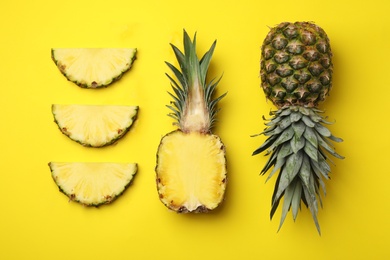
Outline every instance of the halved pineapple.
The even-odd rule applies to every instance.
[[[137,163],[122,163],[100,162],[50,162],[49,165],[53,179],[61,192],[68,196],[71,201],[75,201],[87,206],[97,206],[110,203],[123,193],[130,184],[137,171]]]
[[[88,105],[66,104],[52,104],[52,113],[54,117],[54,120],[63,134],[84,146],[93,147],[101,147],[106,146],[115,142],[125,135],[129,130],[137,116],[139,106],[100,105]]]
[[[168,75],[174,92],[171,96],[175,99],[167,106],[173,111],[168,115],[175,119],[178,129],[166,135],[162,138],[157,151],[156,179],[159,198],[166,207],[174,211],[182,213],[193,212],[207,212],[216,208],[222,203],[226,189],[227,175],[225,148],[220,138],[211,131],[216,120],[216,116],[218,112],[217,103],[224,97],[226,93],[214,98],[215,91],[219,80],[206,81],[208,68],[216,43],[216,41],[200,60],[196,53],[196,34],[192,40],[184,30],[184,53],[172,44],[173,50],[179,64],[180,70],[171,64],[167,63],[177,80]]]
[[[97,88],[106,87],[115,81],[121,78],[122,75],[131,68],[132,64],[136,57],[137,49],[133,48],[53,48],[51,51],[51,55],[53,60],[61,72],[69,81],[73,82],[79,86],[85,88]]]

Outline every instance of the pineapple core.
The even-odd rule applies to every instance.
[[[187,132],[194,131],[206,133],[210,130],[210,117],[208,109],[206,106],[204,95],[204,90],[200,85],[198,81],[197,81],[191,86],[188,98],[187,103],[184,109],[182,118],[180,120],[180,128],[183,132]]]
[[[225,149],[219,137],[215,135],[196,132],[185,133],[179,130],[177,130],[168,134],[163,138],[159,147],[157,162],[157,182],[160,199],[167,207],[175,211],[182,212],[201,212],[211,210],[217,207],[223,199],[224,192],[226,187],[226,168]]]

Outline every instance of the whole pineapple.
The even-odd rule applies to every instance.
[[[272,199],[271,220],[282,197],[284,197],[279,230],[282,225],[288,212],[291,210],[295,221],[302,201],[310,210],[319,234],[320,228],[317,218],[318,206],[321,201],[320,189],[325,193],[325,184],[322,178],[329,179],[330,167],[328,163],[330,155],[342,159],[343,157],[334,151],[334,148],[328,140],[341,143],[342,139],[336,137],[322,124],[331,124],[319,114],[323,112],[316,108],[320,102],[325,100],[332,86],[332,54],[329,40],[323,29],[311,22],[284,22],[271,29],[265,39],[261,49],[261,85],[267,98],[279,109],[270,113],[272,117],[266,124],[267,128],[261,133],[268,137],[264,143],[252,154],[256,155],[264,151],[270,156],[260,174],[264,174],[273,167],[267,180],[277,172],[278,174]]]
[[[196,53],[196,34],[192,40],[184,30],[184,52],[180,51],[176,46],[172,45],[180,70],[171,64],[167,63],[177,80],[168,75],[174,92],[171,96],[173,100],[168,107],[173,111],[169,115],[176,120],[175,124],[179,128],[167,134],[162,138],[158,148],[157,156],[156,177],[157,187],[160,200],[168,208],[179,213],[196,212],[206,212],[214,209],[223,201],[227,179],[225,148],[220,138],[211,132],[217,111],[217,104],[226,94],[213,98],[219,79],[206,82],[206,78],[210,61],[213,54],[216,41],[200,60]]]

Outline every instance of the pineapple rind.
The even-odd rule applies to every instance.
[[[115,143],[127,133],[130,129],[137,117],[139,106],[100,105],[89,105],[67,104],[52,104],[52,113],[56,124],[61,132],[72,140],[86,147],[103,147]]]
[[[328,155],[341,159],[345,158],[335,151],[330,141],[339,142],[343,140],[330,134],[332,133],[322,124],[330,124],[320,114],[320,110],[313,108],[307,108],[296,106],[286,107],[270,113],[272,117],[266,124],[267,128],[261,133],[269,138],[257,149],[252,153],[255,155],[265,151],[270,157],[260,173],[263,175],[270,170],[267,182],[276,172],[278,174],[272,199],[272,204],[270,216],[272,218],[282,198],[284,197],[282,212],[279,228],[280,229],[284,221],[288,211],[292,210],[294,220],[296,219],[301,201],[309,208],[318,231],[320,234],[320,228],[317,217],[319,204],[321,205],[321,197],[320,190],[322,190],[324,195],[326,194],[324,179],[328,179],[331,169],[328,162],[332,162]]]
[[[137,172],[137,163],[115,163],[101,162],[97,163],[85,162],[50,162],[49,165],[53,179],[60,191],[64,194],[71,200],[87,206],[93,206],[97,207],[104,204],[109,204],[119,197],[128,188]]]
[[[135,48],[53,48],[51,51],[51,55],[52,59],[62,74],[70,81],[83,88],[101,88],[106,87],[118,80],[130,69],[136,57],[137,49]]]
[[[262,52],[261,59],[261,86],[267,98],[273,102],[273,104],[279,108],[289,106],[317,107],[318,104],[326,99],[332,87],[332,76],[333,72],[332,53],[329,39],[322,28],[313,23],[307,22],[297,22],[293,23],[285,22],[271,28],[265,39],[261,48]]]
[[[179,130],[176,130],[165,135],[162,139],[158,149],[156,170],[157,188],[160,199],[167,208],[180,213],[197,212],[206,212],[214,209],[220,205],[223,200],[227,182],[227,172],[226,165],[225,148],[220,138],[216,135],[193,132],[189,133],[185,133]]]

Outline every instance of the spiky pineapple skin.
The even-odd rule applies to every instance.
[[[275,27],[270,30],[263,43],[261,50],[261,69],[260,73],[262,82],[261,86],[267,98],[273,102],[278,108],[293,105],[311,107],[317,107],[318,103],[325,100],[332,86],[332,74],[333,70],[332,57],[332,53],[329,39],[324,30],[315,24],[308,22],[284,22]]]

